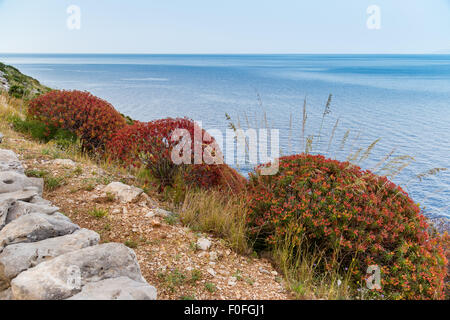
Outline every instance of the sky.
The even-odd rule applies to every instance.
[[[0,53],[166,53],[170,54],[211,53],[215,54],[238,53],[329,53],[450,53],[450,0],[260,0],[16,0],[0,0]],[[71,15],[66,12],[70,5],[78,6],[80,10],[80,29],[69,29],[67,22]],[[379,7],[379,19],[366,12],[371,4]],[[370,29],[366,23],[370,19],[379,23],[380,29]]]

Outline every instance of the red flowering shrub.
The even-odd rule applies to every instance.
[[[212,153],[216,152],[214,146],[215,140],[207,134],[205,130],[200,130],[192,120],[185,118],[168,118],[145,123],[137,122],[118,131],[107,145],[107,149],[112,158],[118,160],[124,164],[139,167],[143,165],[150,171],[152,175],[160,180],[162,188],[170,186],[174,183],[175,176],[180,168],[184,169],[184,180],[189,184],[204,188],[219,187],[228,187],[234,191],[244,187],[245,179],[234,170],[225,164],[194,164],[194,149],[198,147],[202,155],[207,147],[211,147]],[[172,135],[176,129],[186,130],[190,138],[186,143],[190,143],[191,154],[186,156],[192,164],[175,164],[171,157],[175,147],[183,144],[181,139],[172,139]],[[198,141],[194,139],[196,128],[203,138]],[[183,156],[181,149],[178,155]]]
[[[301,155],[280,158],[280,172],[274,176],[260,176],[257,169],[251,176],[249,187],[249,210],[248,221],[250,237],[255,241],[257,249],[268,250],[288,231],[296,234],[296,239],[307,239],[307,246],[300,241],[301,250],[319,249],[330,259],[319,267],[324,271],[333,267],[328,262],[337,260],[342,275],[349,268],[354,289],[363,285],[368,265],[378,265],[381,270],[381,281],[382,289],[371,293],[376,297],[383,297],[393,299],[412,299],[443,298],[443,283],[446,272],[446,259],[441,245],[439,236],[431,235],[427,232],[428,225],[419,208],[401,188],[390,182],[387,178],[378,176],[347,163],[327,159],[322,156]]]
[[[28,111],[30,116],[35,119],[46,124],[48,128],[52,127],[65,129],[71,131],[79,137],[83,145],[86,150],[95,150],[99,151],[104,148],[105,143],[110,140],[114,132],[126,125],[125,119],[117,112],[111,104],[87,92],[73,91],[52,91],[44,95],[37,97],[30,102]]]

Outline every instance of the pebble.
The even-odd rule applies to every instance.
[[[210,252],[209,255],[209,257],[211,261],[215,261],[218,260],[218,253],[216,252]]]
[[[209,267],[206,271],[211,275],[214,277],[216,276],[216,271],[215,273],[214,269],[210,268]]]
[[[262,267],[259,267],[259,272],[262,273],[267,274],[271,274],[271,273]]]
[[[207,251],[211,248],[212,244],[210,240],[205,238],[200,238],[197,242],[197,246],[200,250]]]

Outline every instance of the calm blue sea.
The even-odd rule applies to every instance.
[[[204,128],[226,129],[228,124],[225,112],[244,127],[259,128],[265,126],[265,117],[270,128],[280,129],[282,154],[298,152],[302,149],[301,126],[303,100],[306,96],[308,117],[305,135],[318,134],[325,104],[329,94],[333,94],[331,112],[325,119],[321,142],[315,145],[313,151],[324,153],[331,157],[343,160],[352,152],[368,146],[376,139],[381,138],[368,160],[359,163],[363,168],[371,169],[387,154],[395,148],[395,155],[409,155],[416,159],[393,180],[402,185],[416,201],[424,207],[427,215],[434,217],[450,217],[450,171],[418,180],[415,176],[433,168],[450,168],[450,55],[1,55],[0,61],[16,66],[23,72],[54,88],[87,90],[111,102],[119,111],[139,120],[187,116],[203,123]],[[340,118],[333,143],[328,151],[329,140],[334,124]],[[351,131],[342,151],[341,142],[347,130]]]

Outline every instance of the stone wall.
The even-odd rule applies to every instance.
[[[114,300],[118,299],[135,300],[153,300],[157,298],[157,290],[148,284],[142,276],[134,251],[122,244],[117,243],[99,244],[100,237],[96,232],[81,228],[64,215],[49,201],[42,198],[42,194],[44,183],[43,179],[31,178],[24,176],[24,169],[16,154],[9,150],[0,149],[0,300],[59,300],[63,299],[84,300]]]

